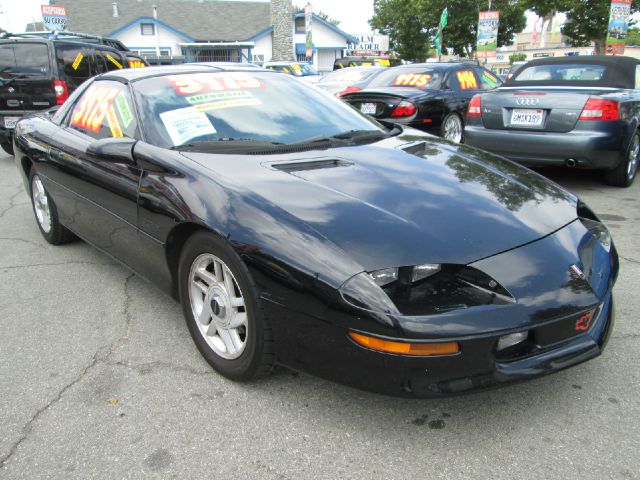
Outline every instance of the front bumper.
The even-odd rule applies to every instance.
[[[575,159],[577,167],[595,169],[611,169],[616,167],[620,161],[625,150],[624,140],[619,127],[615,130],[576,129],[565,133],[489,129],[471,122],[466,125],[464,133],[465,143],[503,156],[509,159],[528,166],[563,166],[568,159]]]
[[[613,301],[610,294],[587,332],[538,350],[533,354],[509,360],[498,360],[495,354],[495,346],[501,335],[492,335],[487,337],[448,339],[459,341],[461,352],[452,356],[413,357],[388,354],[367,349],[358,345],[347,336],[348,331],[313,322],[310,317],[305,320],[306,332],[295,332],[290,322],[286,331],[281,330],[279,321],[275,326],[275,338],[289,345],[285,352],[277,348],[279,362],[289,367],[311,373],[334,381],[366,390],[389,395],[420,398],[436,397],[501,386],[535,378],[556,372],[599,356],[607,343],[614,321]],[[293,313],[280,306],[270,305],[278,310],[276,318],[287,319]],[[307,335],[312,335],[313,342],[309,343]]]

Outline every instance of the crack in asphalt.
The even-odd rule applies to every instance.
[[[21,185],[19,185],[15,188],[18,188],[18,191],[9,197],[9,204],[7,207],[0,211],[0,219],[9,211],[13,208],[20,205],[24,205],[28,203],[29,202],[23,203],[15,203],[15,199],[24,192],[24,191]]]
[[[31,245],[32,245],[41,249],[46,249],[46,248],[43,244],[28,240],[20,238],[8,237],[0,237],[0,241],[13,241],[25,243]]]
[[[638,260],[630,258],[620,255],[619,254],[619,258],[620,258],[628,262],[636,264],[640,264],[640,260]]]
[[[20,269],[47,266],[53,266],[76,265],[85,265],[108,266],[120,266],[116,263],[104,263],[85,261],[66,261],[68,262],[50,263],[31,264],[23,265],[16,265],[0,266],[0,270]]]
[[[0,470],[4,469],[8,463],[15,454],[22,443],[27,440],[33,430],[35,422],[49,409],[60,401],[65,393],[75,385],[85,378],[88,372],[96,366],[101,361],[105,362],[118,346],[128,339],[131,331],[131,314],[129,310],[132,300],[129,290],[130,281],[136,276],[131,274],[125,278],[124,287],[123,316],[125,322],[123,332],[114,340],[108,344],[102,346],[94,353],[90,362],[83,368],[78,376],[64,386],[53,399],[37,411],[25,425],[22,430],[22,435],[11,447],[8,453],[0,458]],[[104,350],[105,354],[101,354]]]
[[[199,376],[204,375],[214,375],[215,373],[212,369],[206,370],[199,370],[183,365],[179,365],[161,361],[156,361],[137,364],[128,363],[128,362],[119,361],[117,362],[104,362],[104,364],[111,366],[124,368],[137,371],[142,374],[147,374],[157,370],[165,369],[177,372],[184,372]]]

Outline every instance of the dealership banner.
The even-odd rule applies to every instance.
[[[58,5],[41,5],[42,18],[44,26],[50,30],[56,31],[65,29],[67,24],[67,16],[65,7]]]
[[[611,2],[610,15],[606,45],[606,54],[624,54],[631,4],[631,0],[614,0]]]
[[[309,2],[305,7],[305,23],[306,45],[306,58],[313,58],[312,30],[312,6]]]
[[[497,42],[499,23],[499,11],[481,11],[479,14],[479,18],[477,40],[476,57],[479,58],[495,57],[497,49]]]

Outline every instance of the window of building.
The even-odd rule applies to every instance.
[[[146,36],[150,36],[155,35],[155,25],[152,23],[141,23],[140,26],[141,35]]]
[[[300,17],[295,19],[295,33],[305,33],[305,19],[304,17]]]

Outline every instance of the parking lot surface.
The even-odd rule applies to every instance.
[[[190,338],[178,303],[82,241],[55,248],[44,241],[36,227],[30,203],[12,158],[0,154],[0,478],[119,478],[368,479],[372,478],[613,479],[640,478],[640,339],[638,315],[640,300],[640,180],[627,190],[603,186],[595,173],[561,170],[544,172],[587,202],[610,227],[621,257],[621,273],[616,287],[617,319],[608,348],[599,358],[549,377],[496,390],[434,400],[409,400],[371,394],[283,369],[266,379],[244,384],[233,383],[216,374],[200,356]]]

